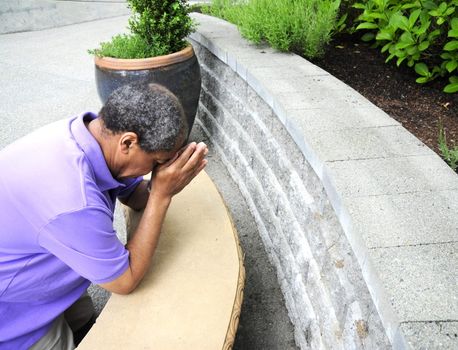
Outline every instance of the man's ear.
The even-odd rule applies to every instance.
[[[122,134],[119,140],[119,145],[121,152],[125,154],[129,153],[129,149],[131,149],[134,145],[138,144],[138,138],[136,134],[132,132],[127,132]]]

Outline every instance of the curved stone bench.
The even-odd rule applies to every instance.
[[[164,223],[159,245],[153,259],[151,268],[138,288],[132,293],[126,296],[113,294],[106,305],[94,326],[78,347],[82,350],[105,349],[155,349],[159,350],[200,349],[231,349],[234,341],[242,302],[245,275],[238,237],[223,201],[213,183],[203,171],[179,194],[174,197]],[[127,217],[128,231],[133,232],[141,216],[141,212],[130,211]]]
[[[199,25],[191,39],[201,64],[203,87],[196,125],[219,153],[229,172],[239,187],[256,219],[256,223],[271,261],[275,267],[295,331],[296,342],[301,348],[394,349],[417,348],[458,348],[458,243],[458,176],[434,153],[395,121],[352,89],[318,67],[296,55],[277,52],[267,47],[254,46],[243,40],[235,26],[219,19],[199,14],[193,14]]]

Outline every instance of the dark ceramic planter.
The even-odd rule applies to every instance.
[[[169,55],[144,59],[118,59],[106,57],[95,57],[95,67],[96,83],[99,96],[104,104],[111,93],[119,87],[126,84],[141,81],[161,84],[166,87],[176,95],[182,104],[191,130],[197,110],[201,86],[201,79],[199,63],[191,45],[183,50]]]

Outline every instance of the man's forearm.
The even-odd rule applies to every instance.
[[[122,294],[127,294],[134,290],[140,282],[149,268],[153,255],[158,244],[162,226],[166,213],[171,201],[171,197],[158,197],[153,193],[146,206],[139,224],[132,237],[127,243],[126,248],[129,252],[129,267],[120,278],[112,282],[100,285],[104,288],[115,293]]]
[[[149,192],[147,189],[148,184],[148,180],[142,180],[144,181],[140,182],[136,188],[128,198],[127,200],[121,200],[122,203],[137,211],[142,210],[146,207],[148,200],[149,196]]]
[[[126,246],[130,253],[129,268],[119,277],[115,280],[111,282],[100,285],[110,291],[121,294],[127,294],[134,290],[145,274],[149,267],[153,255],[158,243],[162,225],[168,208],[170,204],[172,196],[178,193],[206,166],[207,162],[204,158],[208,151],[206,144],[192,142],[185,148],[183,152],[169,162],[157,166],[153,175],[153,185],[151,191],[148,195],[147,203],[143,214],[138,226],[131,239]],[[147,186],[147,182],[142,182],[137,188],[135,192],[143,190],[141,186]],[[148,193],[145,187],[144,191]]]
[[[133,280],[133,289],[137,286],[144,276],[149,267],[154,252],[158,244],[162,226],[166,213],[171,201],[171,197],[167,198],[156,198],[153,193],[146,206],[139,224],[132,237],[127,244],[126,247],[129,251],[130,255],[130,268]]]

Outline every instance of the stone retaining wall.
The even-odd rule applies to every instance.
[[[203,86],[196,125],[209,137],[244,196],[252,212],[271,262],[275,267],[295,331],[296,342],[303,348],[383,349],[438,345],[455,346],[457,329],[456,270],[457,196],[458,178],[438,157],[384,113],[343,83],[298,56],[278,53],[268,48],[255,47],[242,40],[233,25],[211,17],[194,14],[201,26],[191,39],[201,64]],[[437,225],[427,227],[436,231],[419,232],[419,221],[425,222],[423,214]],[[430,181],[431,176],[441,176],[439,181]]]

